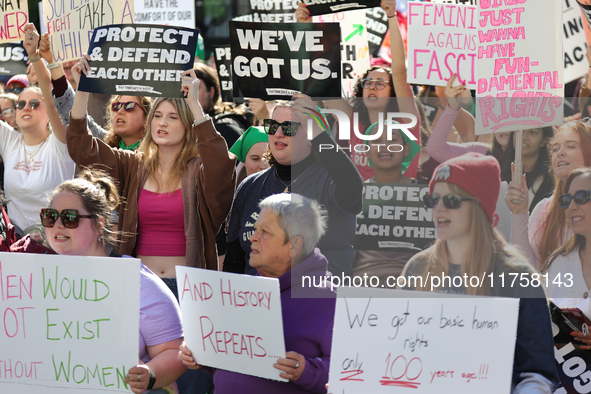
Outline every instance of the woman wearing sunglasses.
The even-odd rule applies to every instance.
[[[118,230],[122,232],[119,252],[136,256],[167,283],[172,290],[176,292],[175,265],[214,269],[218,266],[215,244],[215,236],[229,211],[235,186],[234,156],[229,153],[224,139],[215,129],[211,121],[204,115],[198,100],[199,82],[193,71],[189,70],[183,74],[182,91],[186,94],[186,99],[160,98],[156,100],[147,118],[147,132],[137,154],[113,148],[88,134],[86,123],[86,100],[89,93],[78,91],[75,100],[68,129],[68,147],[75,162],[80,166],[99,165],[108,168],[118,183],[125,202],[119,209]],[[78,81],[82,72],[87,73],[90,68],[86,56],[71,70]]]
[[[396,0],[382,0],[381,5],[388,18],[392,59],[391,69],[380,66],[372,66],[358,79],[354,87],[354,94],[357,99],[352,106],[345,100],[326,100],[325,105],[329,108],[337,109],[345,113],[353,121],[353,114],[358,114],[359,124],[355,125],[351,120],[351,128],[355,128],[362,134],[371,125],[378,122],[380,113],[389,112],[395,112],[410,113],[417,117],[417,124],[411,130],[415,137],[420,140],[420,122],[418,110],[415,103],[412,88],[407,81],[406,58],[404,46],[396,13]],[[348,141],[350,148],[350,155],[364,181],[373,177],[373,170],[369,165],[366,153],[355,147],[364,145],[364,141],[357,136],[352,129]],[[300,2],[295,13],[298,22],[313,22],[309,12],[304,3]],[[409,177],[415,177],[418,165],[418,156],[406,170]],[[410,122],[409,118],[404,118],[399,121],[404,124]]]
[[[473,153],[469,153],[442,163],[437,168],[429,185],[429,193],[423,199],[426,207],[431,208],[438,238],[432,246],[414,256],[405,267],[403,274],[407,279],[412,276],[421,277],[423,281],[417,285],[416,290],[429,291],[432,283],[427,278],[444,275],[452,277],[484,278],[484,283],[473,286],[472,280],[466,282],[454,280],[450,282],[443,281],[433,291],[460,294],[520,298],[520,302],[513,370],[512,393],[553,393],[553,383],[557,382],[550,316],[544,291],[541,287],[523,287],[519,285],[512,286],[507,283],[502,287],[498,280],[491,283],[489,275],[497,279],[502,272],[507,276],[514,274],[531,276],[535,272],[516,251],[508,245],[499,232],[493,228],[492,223],[500,188],[500,168],[494,157]]]
[[[537,270],[541,270],[543,264],[554,251],[563,245],[572,235],[572,231],[567,224],[564,211],[559,205],[559,197],[566,193],[565,182],[570,172],[578,168],[591,165],[591,126],[581,122],[568,122],[557,130],[551,143],[551,159],[556,185],[553,196],[542,199],[535,207],[528,222],[529,193],[526,187],[517,185],[513,182],[509,183],[509,188],[505,196],[505,200],[511,211],[511,243],[518,245],[525,254],[529,261]],[[522,186],[527,184],[525,174],[522,179]]]
[[[56,187],[50,199],[49,208],[42,209],[40,215],[49,244],[56,253],[64,255],[114,257],[122,257],[113,251],[114,239],[112,231],[111,211],[118,207],[120,200],[116,186],[111,178],[101,173],[85,170],[78,178],[64,182]],[[142,264],[140,271],[140,307],[139,364],[128,368],[126,380],[133,392],[138,394],[153,388],[160,388],[171,385],[186,369],[178,358],[178,348],[182,342],[183,336],[179,307],[169,289],[159,280],[157,276]]]
[[[298,193],[317,201],[328,211],[328,229],[318,246],[329,261],[329,270],[335,275],[352,275],[353,256],[354,252],[350,242],[355,234],[355,218],[361,207],[362,181],[352,162],[342,150],[337,148],[335,141],[331,137],[325,119],[320,116],[312,99],[304,94],[295,94],[293,107],[291,102],[280,102],[273,108],[272,119],[265,119],[263,123],[269,140],[269,150],[266,156],[271,167],[245,179],[237,189],[229,219],[227,231],[227,250],[224,262],[224,271],[240,273],[256,274],[256,270],[248,264],[251,250],[250,236],[254,233],[253,225],[259,214],[258,202],[271,195],[286,192]],[[312,140],[308,139],[306,126],[311,118],[313,123]]]
[[[591,206],[589,202],[591,195],[591,168],[584,167],[572,170],[565,183],[565,190],[569,192],[562,195],[558,200],[559,207],[564,210],[565,215],[573,234],[565,244],[553,253],[542,269],[551,278],[561,278],[566,285],[558,286],[555,281],[549,280],[548,295],[556,305],[562,308],[579,308],[586,316],[591,318],[591,302],[589,298],[591,283],[591,235]],[[574,332],[573,336],[585,344],[582,349],[591,350],[591,336],[586,336],[579,332]]]
[[[12,223],[19,228],[19,232],[31,226],[39,224],[38,208],[46,203],[48,193],[65,180],[70,179],[74,176],[75,165],[69,155],[66,144],[66,129],[61,122],[55,107],[46,105],[44,97],[48,97],[50,91],[34,87],[29,87],[21,92],[15,104],[16,112],[16,120],[20,133],[16,131],[4,122],[0,122],[0,155],[4,160],[4,185],[6,196],[9,201],[7,210]],[[34,35],[28,23],[25,27],[25,35],[24,45],[30,55],[31,62],[37,68],[40,59],[36,52],[36,43]]]

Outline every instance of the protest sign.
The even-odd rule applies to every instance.
[[[355,0],[301,0],[306,4],[311,16],[328,14],[345,11],[375,7],[379,6],[381,0],[367,0],[363,1]]]
[[[408,23],[408,82],[425,85],[446,86],[448,81],[454,73],[458,75],[457,81],[470,89],[476,88],[476,77],[475,72],[476,64],[477,32],[476,7],[450,4],[435,4],[419,2],[409,2]]]
[[[135,23],[148,24],[158,24],[184,27],[194,29],[196,25],[195,22],[195,3],[191,1],[190,2],[179,0],[134,0]]]
[[[406,388],[415,393],[449,393],[468,394],[509,393],[511,389],[519,300],[512,298],[468,297],[453,297],[404,291],[380,289],[341,287],[338,292],[334,324],[329,383],[330,391],[334,393],[349,392],[380,394]]]
[[[481,1],[478,10],[478,52],[477,69],[478,85],[477,90],[476,135],[563,124],[563,111],[562,107],[563,81],[562,20],[562,3],[554,0],[521,0],[517,3],[508,5],[500,2]]]
[[[285,357],[285,347],[279,283],[278,279],[233,274],[187,267],[176,266],[176,275],[186,344],[200,364],[254,376],[283,381],[287,381],[279,377],[280,371],[272,367],[278,358]]]
[[[29,22],[28,2],[24,0],[3,0],[0,4],[1,15],[0,30],[0,43],[5,43],[23,40],[25,35],[23,29],[24,25]]]
[[[223,102],[232,102],[233,100],[232,68],[231,50],[229,45],[218,46],[214,46],[215,63],[220,84],[221,94],[221,98]]]
[[[0,317],[3,321],[0,330],[0,392],[27,394],[53,394],[80,391],[93,394],[104,393],[129,393],[129,388],[123,381],[129,368],[138,364],[140,297],[140,261],[136,259],[121,259],[97,257],[47,255],[16,253],[0,253]]]
[[[354,87],[357,81],[370,66],[370,59],[368,43],[368,35],[367,30],[363,22],[365,18],[365,12],[361,10],[336,13],[327,16],[324,15],[313,17],[314,22],[321,23],[327,23],[334,22],[340,24],[342,42],[341,42],[342,86],[342,97],[352,97],[354,94]]]
[[[589,63],[586,57],[586,52],[587,42],[580,7],[572,0],[563,0],[563,37],[564,59],[564,82],[567,83],[586,75],[589,69]]]
[[[337,23],[272,24],[230,21],[230,39],[233,62],[232,66],[234,98],[242,97],[259,98],[264,100],[283,99],[290,99],[292,95],[298,92],[317,97],[341,97],[340,27]]]
[[[116,24],[133,23],[133,0],[87,0],[83,2],[55,0],[43,0],[43,16],[41,22],[44,26],[45,31],[50,34],[50,42],[52,55],[55,62],[64,62],[78,59],[88,51],[89,45],[94,29],[103,26]]]
[[[430,192],[427,185],[387,184],[370,183],[363,186],[363,210],[357,217],[357,227],[356,234],[352,242],[355,249],[378,250],[400,250],[414,252],[423,250],[436,238],[431,209],[425,208],[422,197]]]
[[[591,321],[582,313],[580,309],[574,308],[561,309],[551,302],[550,305],[554,338],[554,347],[555,359],[560,380],[560,387],[553,393],[558,394],[581,394],[589,392],[588,382],[590,382],[591,372],[587,366],[591,363],[591,355],[589,351],[580,349],[582,343],[574,339],[571,334],[572,331],[588,332]]]
[[[298,6],[297,4],[299,0],[277,0],[273,1],[251,0],[248,3],[249,10],[243,15],[233,18],[235,21],[271,23],[296,23],[295,10]]]
[[[22,44],[22,41],[17,43],[6,43],[0,45],[0,76],[3,75],[10,76],[18,74],[26,74],[26,70],[27,66],[26,61],[28,58],[27,53]]]
[[[198,31],[194,29],[155,25],[113,25],[98,28],[94,32],[89,49],[91,71],[87,75],[81,74],[79,90],[96,93],[162,97],[184,97],[181,91],[182,72],[192,69],[197,42]]]
[[[366,16],[366,23],[369,46],[369,50],[372,56],[377,57],[383,41],[389,28],[388,18],[386,12],[380,7],[376,7],[365,10]]]

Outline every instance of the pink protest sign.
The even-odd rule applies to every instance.
[[[413,83],[441,86],[445,86],[450,77],[454,74],[458,74],[459,83],[466,84],[467,88],[475,89],[477,81],[475,73],[477,41],[477,16],[476,7],[452,4],[441,4],[409,2],[408,21],[408,82]]]
[[[476,134],[487,134],[495,132],[504,132],[553,125],[560,125],[563,121],[562,99],[563,95],[562,3],[554,0],[481,0],[478,7],[478,24],[477,75],[478,79],[477,96]]]

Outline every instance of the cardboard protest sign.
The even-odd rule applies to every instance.
[[[586,52],[587,42],[580,8],[577,5],[573,0],[563,0],[563,24],[562,28],[563,32],[564,64],[564,82],[567,83],[586,75],[589,69],[589,63],[586,57]]]
[[[26,61],[28,58],[27,53],[22,44],[22,41],[17,43],[10,43],[0,44],[0,75],[12,76],[18,74],[26,74],[26,70],[27,66]]]
[[[363,210],[357,217],[357,227],[356,234],[352,242],[355,249],[376,250],[401,250],[413,252],[424,250],[436,237],[434,224],[432,220],[432,210],[425,208],[421,198],[430,191],[427,185],[389,184],[370,183],[363,186]]]
[[[283,381],[279,376],[280,371],[272,367],[278,358],[286,356],[279,284],[277,279],[234,274],[187,267],[177,266],[176,270],[180,304],[186,344],[200,364],[245,374]]]
[[[446,297],[431,294],[421,297],[415,292],[382,289],[342,287],[338,291],[331,356],[329,386],[332,393],[346,392],[379,394],[389,393],[406,388],[415,393],[443,393],[474,394],[510,393],[519,304],[519,299],[512,298],[466,297]]]
[[[477,30],[476,7],[450,4],[435,4],[419,2],[409,2],[408,23],[408,82],[423,85],[445,86],[453,74],[458,74],[458,83],[465,84],[470,89],[476,88],[476,66]]]
[[[43,0],[43,16],[41,21],[50,37],[51,51],[55,62],[64,62],[81,58],[82,54],[87,53],[94,29],[102,26],[118,24],[134,23],[133,16],[134,11],[133,0],[90,0],[82,2],[66,2],[59,0]]]
[[[0,26],[0,43],[19,41],[24,39],[24,33],[23,28],[25,24],[29,22],[28,2],[23,0],[0,0],[0,15],[1,19]]]
[[[3,323],[0,327],[0,392],[27,394],[54,394],[79,391],[92,394],[107,393],[129,393],[129,388],[123,381],[128,370],[138,364],[140,297],[140,260],[131,259],[13,253],[0,253],[0,317]]]
[[[197,44],[198,31],[194,29],[155,25],[115,25],[97,28],[93,34],[89,50],[91,71],[86,75],[82,74],[79,89],[83,91],[98,93],[161,97],[184,97],[181,91],[182,72],[192,68]]]
[[[231,50],[229,45],[224,45],[222,46],[214,46],[215,63],[221,90],[221,98],[223,102],[232,102],[233,100],[232,68]]]
[[[380,7],[373,7],[375,8],[366,9],[366,24],[369,46],[369,50],[372,56],[377,57],[383,41],[389,28],[388,18],[386,12]]]
[[[301,92],[314,97],[341,97],[341,87],[340,28],[338,24],[332,23],[318,24],[314,23],[298,24],[271,24],[230,21],[230,33],[231,51],[233,60],[232,69],[233,76],[234,98],[242,97],[259,98],[264,100],[283,99],[290,99],[293,94]]]
[[[299,0],[264,1],[260,0],[251,0],[246,4],[248,11],[242,15],[232,19],[236,21],[271,23],[297,23],[297,20],[295,16],[295,10],[298,6],[297,4]]]
[[[328,14],[345,11],[375,7],[379,6],[381,0],[366,0],[362,1],[356,0],[301,0],[306,4],[311,16]]]
[[[175,26],[179,26],[194,29],[196,25],[195,22],[195,3],[179,0],[134,0],[135,23],[148,24],[157,24]]]
[[[563,88],[563,58],[561,29],[562,25],[562,3],[554,0],[523,0],[516,4],[506,5],[499,2],[481,1],[478,10],[478,50],[477,70],[478,84],[477,91],[476,134],[486,134],[562,124],[563,120],[562,98]]]
[[[354,87],[357,81],[370,66],[370,59],[368,43],[368,35],[367,30],[363,22],[365,18],[365,13],[363,10],[335,13],[335,14],[313,17],[314,22],[321,23],[328,23],[333,22],[340,23],[342,43],[341,41],[342,87],[342,97],[352,97],[354,94]]]

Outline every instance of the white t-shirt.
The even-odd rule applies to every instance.
[[[0,122],[0,155],[4,161],[4,192],[9,202],[7,208],[10,221],[23,230],[28,227],[40,223],[39,213],[41,208],[47,207],[48,197],[55,187],[65,181],[74,177],[75,164],[69,155],[67,145],[62,143],[52,133],[44,143],[34,146],[25,146],[22,134],[14,130],[4,122]],[[29,165],[29,158],[26,152],[33,158]]]

